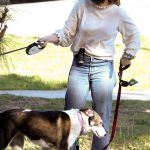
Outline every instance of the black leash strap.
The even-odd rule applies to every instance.
[[[2,53],[0,53],[0,56],[14,52],[25,49],[29,46],[25,47],[24,47],[17,49],[6,52]]]

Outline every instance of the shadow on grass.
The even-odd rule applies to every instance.
[[[66,88],[66,83],[65,81],[61,81],[51,80],[48,82],[43,81],[39,76],[23,76],[16,74],[9,74],[7,75],[0,75],[0,90],[32,90],[30,89],[35,90],[53,90]]]

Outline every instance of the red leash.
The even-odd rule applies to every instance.
[[[115,109],[113,123],[111,135],[110,139],[109,144],[111,143],[114,137],[117,125],[117,121],[119,109],[120,102],[121,92],[121,88],[122,86],[126,86],[124,83],[123,85],[124,81],[122,79],[123,71],[127,69],[130,65],[124,66],[124,67],[120,64],[118,76],[119,76],[119,85],[117,99]]]
[[[130,65],[124,66],[123,67],[120,63],[119,70],[119,74],[118,72],[119,80],[119,85],[117,97],[115,109],[113,123],[111,134],[109,144],[104,147],[103,150],[107,150],[108,147],[113,140],[113,138],[114,138],[117,125],[118,114],[119,110],[120,101],[121,93],[121,88],[122,86],[126,86],[130,85],[130,82],[124,81],[122,79],[123,71],[127,69]]]

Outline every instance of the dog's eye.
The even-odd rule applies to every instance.
[[[103,124],[103,123],[102,119],[99,123],[99,124]]]
[[[89,125],[92,126],[98,126],[101,125],[99,126],[103,125],[103,121],[101,120],[97,121],[99,120],[94,120],[94,119],[93,115],[92,117],[89,117],[88,122],[89,120]]]
[[[94,116],[90,117],[89,117],[88,121],[90,126],[93,126],[94,125],[94,121],[92,120],[94,120]]]

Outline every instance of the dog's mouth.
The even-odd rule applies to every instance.
[[[106,134],[106,130],[104,129],[102,120],[98,117],[97,118],[93,116],[91,116],[88,118],[88,122],[93,132],[96,136],[100,138],[105,136]]]
[[[104,127],[100,126],[93,126],[92,129],[93,132],[97,137],[101,138],[105,136],[106,134],[106,129],[105,131]]]

